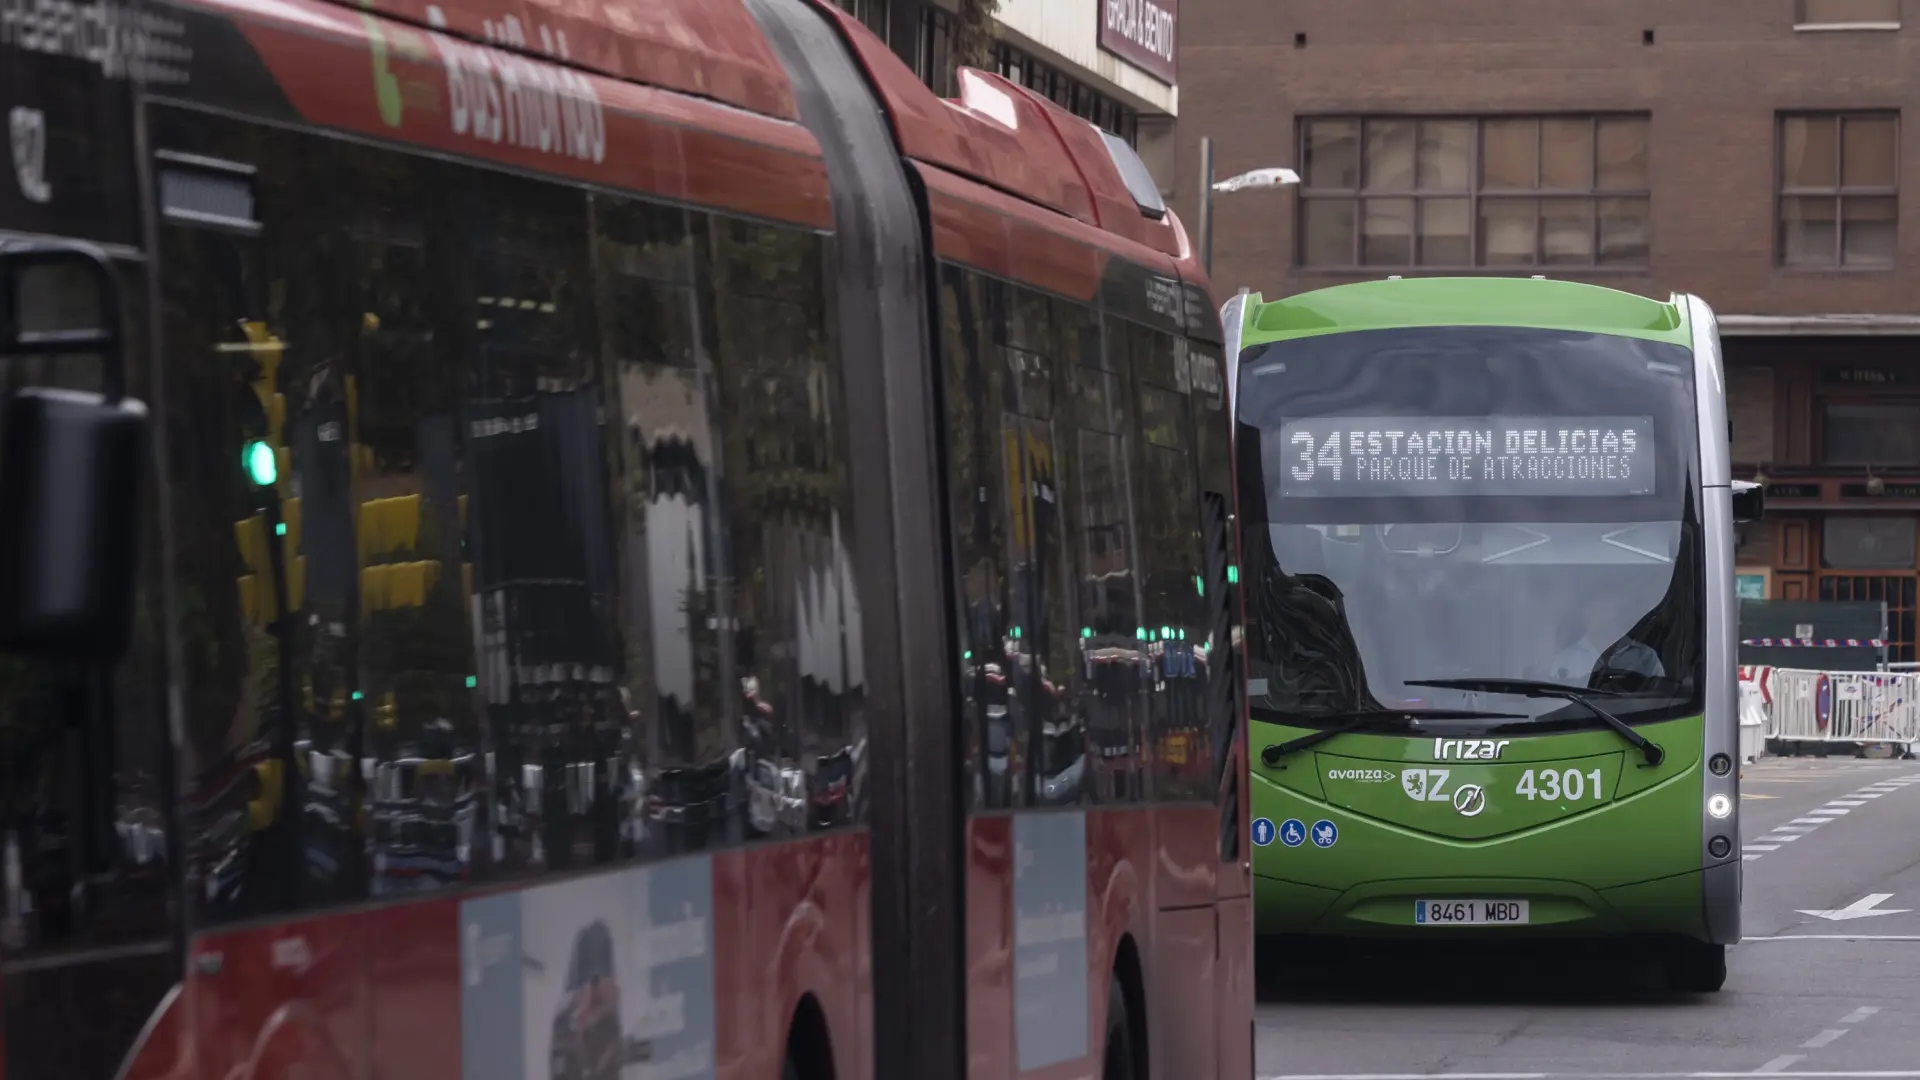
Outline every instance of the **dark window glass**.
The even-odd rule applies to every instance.
[[[0,864],[6,868],[0,896],[0,970],[5,1043],[0,1069],[11,1075],[108,1080],[179,974],[173,951],[169,843],[170,760],[159,583],[162,579],[155,499],[143,498],[133,641],[124,660],[111,668],[50,661],[43,657],[0,654]],[[45,266],[23,272],[18,280],[20,329],[31,333],[98,328],[104,297],[84,275]],[[100,390],[100,358],[90,355],[28,356],[0,359],[0,401],[27,387]],[[143,268],[122,264],[129,394],[153,401],[147,356]],[[61,81],[43,77],[35,88],[59,93]],[[0,71],[0,93],[13,73]]]
[[[945,422],[956,585],[965,755],[974,808],[1003,808],[1013,805],[1016,792],[1024,789],[1024,750],[1013,737],[1008,710],[1019,707],[1011,692],[1006,644],[1010,639],[1004,587],[1008,577],[1008,529],[999,401],[1005,379],[1003,366],[992,361],[991,352],[998,347],[986,316],[986,281],[955,266],[941,269],[939,326],[944,372],[946,412]]]
[[[1185,341],[1170,335],[1130,326],[1143,445],[1134,502],[1139,509],[1144,645],[1149,668],[1148,719],[1149,756],[1154,766],[1153,794],[1157,798],[1182,798],[1213,793],[1202,719],[1206,685],[1195,654],[1208,629],[1200,599],[1201,547],[1199,502],[1187,388],[1189,377]]]
[[[1247,611],[1247,688],[1255,716],[1309,724],[1325,712],[1413,706],[1489,710],[1534,717],[1528,732],[1598,727],[1591,714],[1564,703],[1415,685],[1426,680],[1483,677],[1539,679],[1622,691],[1617,714],[1633,724],[1695,714],[1704,682],[1701,524],[1691,358],[1677,346],[1629,338],[1524,328],[1448,327],[1330,334],[1255,347],[1243,357],[1236,398],[1239,499]],[[1521,729],[1471,720],[1439,723],[1444,732]]]
[[[1824,404],[1822,413],[1823,462],[1830,465],[1892,467],[1920,466],[1920,403],[1831,403]]]
[[[723,461],[731,525],[722,572],[736,584],[730,649],[721,654],[738,696],[749,786],[749,820],[757,835],[828,827],[853,822],[860,794],[854,767],[865,733],[860,721],[861,639],[847,540],[851,517],[845,446],[846,423],[828,316],[832,302],[823,243],[815,234],[729,221],[715,247],[717,374],[729,430]],[[780,806],[770,823],[765,807]]]

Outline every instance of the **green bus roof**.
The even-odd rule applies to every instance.
[[[1495,277],[1454,277],[1375,280],[1332,286],[1266,302],[1256,293],[1246,299],[1241,347],[1287,339],[1358,330],[1459,325],[1525,326],[1643,338],[1692,348],[1686,306],[1605,287],[1546,279]]]

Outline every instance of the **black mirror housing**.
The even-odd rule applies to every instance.
[[[1733,480],[1731,484],[1732,494],[1732,515],[1734,523],[1746,523],[1759,520],[1763,515],[1765,502],[1764,489],[1760,484],[1749,481]]]
[[[0,650],[112,664],[123,656],[131,641],[134,587],[140,541],[139,494],[146,463],[149,420],[144,404],[134,399],[42,387],[15,392],[0,417]]]

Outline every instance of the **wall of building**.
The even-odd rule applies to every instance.
[[[1343,4],[1221,0],[1187,9],[1182,29],[1183,98],[1174,196],[1181,216],[1193,220],[1198,137],[1212,135],[1222,177],[1253,167],[1299,164],[1297,117],[1327,113],[1452,114],[1642,111],[1649,117],[1650,258],[1641,271],[1555,272],[1555,276],[1592,281],[1662,296],[1673,288],[1699,292],[1724,313],[1920,312],[1920,277],[1901,270],[1920,264],[1920,200],[1900,199],[1896,265],[1882,270],[1797,270],[1775,265],[1776,112],[1797,109],[1920,109],[1920,10],[1899,31],[1795,31],[1796,0],[1558,0],[1550,4],[1515,4],[1501,0],[1349,0]],[[1226,284],[1292,290],[1369,275],[1303,272],[1295,265],[1295,194],[1265,189],[1222,198],[1216,205],[1215,274]],[[1900,175],[1920,178],[1920,137],[1899,140]]]

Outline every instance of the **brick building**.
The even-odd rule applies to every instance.
[[[1219,177],[1274,164],[1298,168],[1302,187],[1222,195],[1215,203],[1215,279],[1275,295],[1392,273],[1539,273],[1664,296],[1679,289],[1704,295],[1723,319],[1737,477],[1763,477],[1771,489],[1768,519],[1744,528],[1738,552],[1742,595],[1787,599],[1886,600],[1895,659],[1915,659],[1916,526],[1920,524],[1920,198],[1920,0],[1567,0],[1525,4],[1502,0],[1216,0],[1186,6],[1180,54],[1185,77],[1174,206],[1194,221],[1198,136],[1213,137]]]

